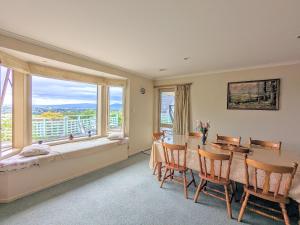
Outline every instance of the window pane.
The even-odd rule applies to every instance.
[[[97,85],[90,84],[70,81],[65,81],[34,76],[32,78],[32,135],[33,141],[37,141],[41,140],[46,141],[61,139],[66,139],[72,134],[74,137],[79,136],[95,135],[97,132],[96,120],[97,108]]]
[[[122,131],[123,119],[123,88],[121,87],[109,87],[109,122],[109,131],[112,132],[116,131],[118,132]]]
[[[173,132],[174,111],[175,94],[174,91],[161,91],[160,94],[160,131],[166,131],[167,134],[172,134]]]
[[[1,83],[0,87],[1,103],[1,149],[4,149],[12,146],[12,93],[12,85],[13,79],[12,70],[3,66],[0,65]]]

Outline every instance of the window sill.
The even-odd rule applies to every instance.
[[[86,137],[79,137],[75,138],[72,140],[67,139],[57,140],[47,142],[43,142],[43,144],[46,144],[52,146],[64,144],[78,142],[83,141],[92,140],[104,137],[105,136],[95,135],[94,136],[88,137],[84,136]]]

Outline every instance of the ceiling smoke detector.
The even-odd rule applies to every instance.
[[[185,57],[182,59],[187,60],[191,59],[189,58],[191,57]]]
[[[167,70],[166,68],[163,68],[159,69],[159,72],[163,72]]]

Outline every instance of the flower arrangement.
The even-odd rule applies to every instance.
[[[202,133],[202,144],[205,145],[206,143],[207,138],[208,134],[208,131],[210,127],[210,121],[208,121],[205,123],[204,123],[201,121],[197,120],[196,123],[196,129],[197,131]]]

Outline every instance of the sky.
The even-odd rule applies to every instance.
[[[97,104],[97,86],[93,84],[82,83],[80,82],[66,81],[47,78],[35,76],[32,76],[32,101],[33,105],[50,105],[73,104],[79,104],[86,103]],[[110,104],[122,103],[122,88],[118,87],[110,87],[110,95],[111,97]]]
[[[36,76],[32,76],[32,105],[50,105],[73,104],[80,104],[84,103],[97,104],[97,86],[93,84],[81,83],[83,82],[66,81]],[[123,88],[119,87],[110,87],[110,104],[122,104],[122,100]],[[9,83],[8,85],[4,100],[4,105],[12,105],[12,89]],[[3,89],[3,85],[7,69],[6,67],[0,65],[0,73],[1,77],[0,82],[1,82],[0,89],[1,93]]]

